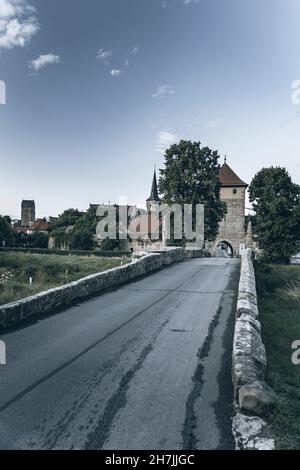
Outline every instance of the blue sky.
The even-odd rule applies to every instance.
[[[56,215],[68,207],[87,208],[89,203],[116,202],[120,196],[126,195],[130,203],[142,205],[149,195],[154,164],[162,167],[164,147],[181,138],[198,140],[225,155],[233,169],[248,183],[261,166],[285,165],[296,182],[300,183],[300,106],[291,101],[292,83],[300,78],[300,0],[27,0],[0,0],[0,80],[5,81],[7,89],[6,104],[0,106],[0,213],[19,216],[21,199],[35,199],[38,216]]]

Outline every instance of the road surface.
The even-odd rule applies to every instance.
[[[98,297],[93,298],[59,313],[10,331],[0,336],[7,344],[7,366],[0,366],[0,449],[222,449],[233,448],[231,429],[232,404],[231,357],[234,318],[239,270],[239,260],[208,258],[188,260],[172,266]]]

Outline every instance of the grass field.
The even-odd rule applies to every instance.
[[[70,256],[44,255],[8,252],[10,253],[0,253],[0,305],[2,305],[63,284],[77,280],[83,277],[115,267],[129,262],[130,258],[125,256],[121,257],[108,258],[79,256]],[[29,282],[30,277],[32,277],[32,286]]]
[[[263,340],[266,347],[268,362],[267,380],[269,384],[276,392],[278,399],[276,410],[272,422],[276,439],[276,448],[281,449],[300,449],[300,366],[293,365],[291,358],[293,352],[291,345],[296,340],[300,340],[300,266],[264,266],[256,265],[256,271],[260,316],[262,327]]]

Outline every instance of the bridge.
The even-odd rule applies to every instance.
[[[0,449],[229,449],[234,448],[231,427],[233,392],[231,382],[231,355],[240,260],[224,257],[186,260],[119,288],[71,307],[62,312],[10,330],[1,337],[7,348],[7,366],[0,366]]]

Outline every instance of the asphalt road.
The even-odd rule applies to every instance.
[[[189,260],[172,266],[118,289],[76,305],[62,312],[10,331],[0,337],[7,345],[7,366],[0,366],[0,449],[222,449],[233,448],[231,429],[232,404],[231,359],[234,316],[239,270],[239,260],[213,258]]]

